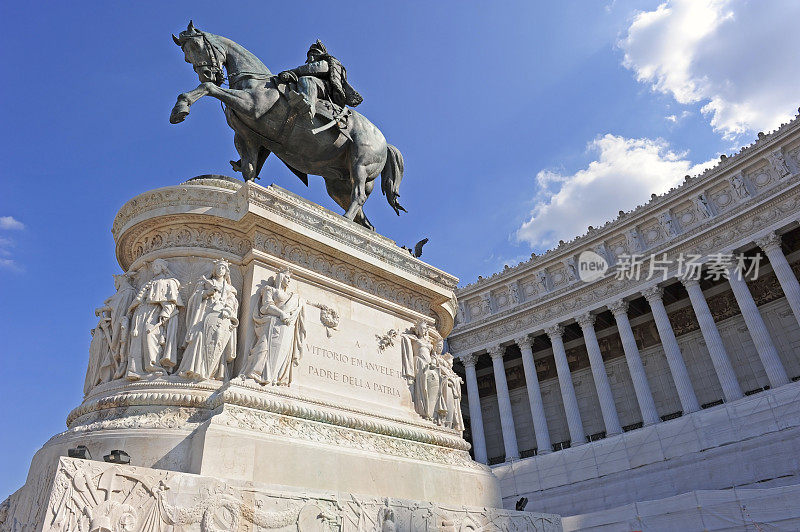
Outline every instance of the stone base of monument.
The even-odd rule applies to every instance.
[[[305,490],[247,481],[240,481],[169,471],[63,457],[37,472],[39,490],[32,494],[27,487],[11,496],[7,502],[13,512],[6,517],[7,523],[37,523],[31,530],[52,531],[163,531],[168,530],[220,532],[260,530],[311,532],[335,531],[346,532],[432,531],[453,532],[487,530],[520,531],[558,531],[562,530],[559,516],[497,509],[318,490]],[[8,530],[21,530],[12,526]]]
[[[71,530],[323,530],[561,530],[558,516],[502,511],[498,483],[488,468],[471,460],[460,413],[461,382],[441,344],[453,326],[455,278],[415,258],[389,240],[276,186],[264,187],[215,175],[141,194],[123,206],[113,224],[118,260],[126,275],[116,277],[117,291],[98,311],[101,320],[93,333],[83,402],[68,415],[66,431],[53,437],[35,456],[26,485],[6,501],[0,513],[0,529]],[[103,463],[101,458],[117,448],[130,455],[130,465]],[[94,460],[63,458],[78,445],[86,446]]]

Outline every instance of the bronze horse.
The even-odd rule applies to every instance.
[[[376,177],[381,174],[381,190],[397,214],[404,209],[398,201],[404,166],[402,155],[397,148],[387,142],[378,128],[356,111],[348,109],[344,112],[327,102],[329,112],[311,117],[309,113],[299,112],[293,101],[299,96],[290,86],[280,81],[255,55],[230,39],[198,30],[190,21],[187,29],[172,39],[184,52],[186,62],[191,63],[201,82],[196,89],[179,95],[170,117],[170,123],[181,123],[189,113],[191,104],[207,94],[223,102],[227,122],[234,131],[234,143],[241,159],[231,163],[234,169],[241,172],[246,181],[257,178],[268,155],[273,153],[308,186],[308,174],[320,175],[325,179],[327,191],[331,198],[346,211],[344,216],[370,229],[374,229],[363,211],[364,203],[372,191]],[[226,70],[229,88],[222,88]],[[337,120],[337,126],[330,127],[331,120]]]

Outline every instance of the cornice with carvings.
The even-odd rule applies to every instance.
[[[147,218],[161,216],[185,207],[188,215],[199,207],[214,208],[229,212],[237,219],[241,218],[248,209],[249,204],[268,210],[347,246],[356,248],[387,264],[394,266],[448,290],[455,290],[458,279],[414,257],[391,240],[373,231],[368,230],[333,212],[274,185],[263,187],[259,185],[212,178],[191,181],[175,186],[161,188],[138,195],[124,204],[116,216],[112,226],[112,232],[117,242],[128,229]]]
[[[340,426],[345,428],[464,451],[471,447],[457,432],[423,420],[411,420],[364,410],[336,403],[305,397],[292,390],[272,387],[266,388],[238,380],[227,383],[195,383],[180,381],[175,377],[155,377],[143,382],[126,382],[105,388],[103,395],[94,393],[68,415],[67,426],[71,429],[96,422],[100,416],[107,421],[128,416],[131,407],[140,407],[170,411],[176,408],[203,410],[210,413],[227,405],[239,406],[305,420]]]
[[[643,290],[652,284],[653,280],[618,280],[611,274],[597,281],[571,285],[549,294],[546,298],[525,302],[518,306],[475,321],[460,324],[447,339],[454,352],[484,348],[496,341],[504,341],[523,332],[532,332],[554,322],[572,320],[577,314],[606,305],[613,298],[617,299]],[[800,183],[795,175],[784,179],[769,191],[769,197],[757,202],[746,202],[725,214],[725,220],[714,219],[650,250],[643,263],[642,271],[647,271],[649,263],[648,256],[666,254],[668,259],[675,259],[680,253],[707,256],[713,253],[729,252],[731,247],[748,239],[754,241],[767,228],[782,220],[788,223],[796,220],[800,211]]]

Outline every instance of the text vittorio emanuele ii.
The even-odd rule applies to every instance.
[[[307,345],[307,352],[312,356],[337,362],[343,366],[340,371],[319,367],[312,364],[308,365],[308,375],[327,379],[353,387],[371,390],[381,394],[400,397],[400,391],[398,387],[380,383],[363,376],[365,371],[373,372],[394,379],[402,380],[402,376],[399,370],[378,363],[372,362],[353,356],[311,345]]]

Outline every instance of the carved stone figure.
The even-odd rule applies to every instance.
[[[508,294],[509,304],[513,306],[519,304],[521,299],[520,298],[518,286],[516,282],[513,282],[508,284]]]
[[[237,317],[238,309],[237,291],[232,285],[230,275],[230,267],[226,260],[215,261],[211,278],[202,277],[187,305],[185,348],[178,372],[180,376],[199,380],[210,379],[227,380],[227,365],[236,358],[236,328],[239,322]]]
[[[547,272],[542,270],[537,273],[538,284],[542,292],[547,292],[549,289],[549,280]]]
[[[363,212],[363,205],[373,189],[377,176],[381,175],[381,190],[397,214],[404,209],[399,202],[399,190],[404,165],[401,152],[387,142],[380,130],[355,110],[341,111],[325,100],[319,100],[314,114],[298,111],[296,103],[305,97],[292,89],[293,82],[287,83],[276,76],[253,54],[232,40],[199,30],[190,22],[186,30],[173,38],[197,73],[201,83],[195,90],[179,95],[170,117],[170,123],[181,123],[190,112],[190,105],[207,94],[223,102],[227,122],[235,131],[234,144],[242,159],[232,163],[234,170],[242,172],[245,181],[257,178],[267,157],[273,151],[307,186],[309,173],[325,178],[328,194],[346,211],[344,216],[368,228],[374,228]],[[297,72],[284,75],[284,79],[297,76],[300,90],[316,91],[319,99],[321,89],[335,101],[344,94],[343,102],[352,104],[359,99],[354,91],[348,94],[344,68],[320,47],[298,77]],[[220,87],[225,78],[223,69],[227,70],[230,89]],[[334,79],[341,75],[341,95]],[[319,76],[328,76],[330,91]]]
[[[101,318],[98,325],[92,332],[93,337],[90,346],[90,354],[84,387],[84,394],[88,394],[90,390],[98,384],[122,377],[127,365],[127,347],[129,320],[127,313],[132,300],[136,294],[136,290],[131,284],[131,276],[127,273],[114,276],[115,285],[117,292],[105,301],[103,306],[95,310],[95,315]]]
[[[568,281],[574,281],[578,279],[578,275],[574,258],[570,257],[564,261]]]
[[[781,150],[777,149],[767,156],[771,164],[781,178],[791,174],[791,172],[787,164],[783,154]]]
[[[639,233],[635,228],[633,228],[627,231],[626,235],[629,251],[632,254],[642,251],[642,245]]]
[[[178,307],[184,306],[179,293],[180,283],[172,275],[165,260],[156,258],[151,265],[153,278],[142,286],[129,308],[132,313],[130,328],[130,341],[128,357],[127,380],[139,380],[144,374],[164,375],[177,364],[177,351]]]
[[[330,100],[339,107],[349,106],[354,107],[360,104],[364,100],[361,96],[347,81],[346,69],[337,59],[330,55],[322,42],[318,40],[308,50],[306,63],[294,69],[281,72],[278,77],[282,81],[288,83],[292,82],[296,84],[298,91],[302,94],[305,111],[309,113],[312,118],[315,116],[317,99],[322,98]]]
[[[701,193],[696,197],[694,201],[696,209],[701,218],[712,218],[713,214],[706,195]]]
[[[259,291],[258,301],[252,314],[255,326],[256,342],[250,351],[247,362],[241,374],[242,378],[250,378],[263,385],[290,385],[292,380],[292,368],[298,365],[303,353],[306,333],[303,305],[298,294],[290,291],[291,273],[287,268],[276,275],[272,283],[265,286]]]
[[[401,336],[402,373],[410,387],[416,412],[425,419],[434,420],[436,412],[440,389],[440,379],[438,355],[443,351],[443,339],[421,319],[409,332]]]
[[[461,385],[463,381],[459,375],[453,369],[453,356],[449,353],[445,353],[437,357],[439,361],[440,385],[439,401],[436,409],[437,413],[436,423],[460,432],[464,430],[463,416],[461,410]]]
[[[666,233],[667,237],[673,236],[677,235],[677,228],[675,227],[675,223],[670,213],[668,212],[664,212],[659,216],[659,220]]]
[[[734,174],[730,179],[731,185],[738,198],[742,199],[750,195],[747,189],[741,174]]]

